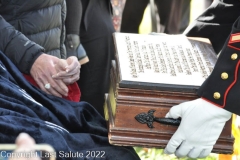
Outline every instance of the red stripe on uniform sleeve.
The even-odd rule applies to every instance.
[[[211,101],[203,97],[201,97],[202,99],[217,106],[221,108],[224,108],[226,104],[226,98],[228,94],[228,93],[233,86],[237,81],[238,75],[238,71],[240,63],[240,61],[238,61],[238,62],[235,69],[235,73],[234,77],[235,77],[233,82],[231,84],[227,89],[224,95],[224,102],[222,106]]]
[[[235,78],[233,82],[227,89],[224,96],[224,100],[223,109],[225,107],[226,103],[226,98],[229,91],[236,82],[238,77],[238,71],[240,63],[240,61],[238,61],[238,62],[235,69],[235,77],[234,75]]]
[[[235,43],[240,42],[240,33],[234,33],[236,34],[231,34],[230,39],[228,43]]]
[[[235,47],[229,44],[228,43],[228,47],[232,48],[236,50],[240,50],[240,48]]]
[[[211,101],[203,97],[201,97],[202,99],[208,102],[221,108],[222,108],[224,107],[218,104],[214,103]]]

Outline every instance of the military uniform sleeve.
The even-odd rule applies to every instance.
[[[234,23],[240,14],[240,0],[214,0],[211,6],[200,15],[194,22],[190,24],[184,32],[187,36],[192,37],[204,37],[210,39],[211,42],[216,53],[219,53],[223,46],[227,38],[231,31],[233,23]]]
[[[204,99],[212,103],[233,113],[240,115],[240,16],[232,26],[232,30],[223,47],[220,53],[216,64],[211,74],[201,86],[198,91],[198,95]]]
[[[35,60],[41,55],[44,50],[43,47],[42,47],[31,41],[20,32],[16,30],[15,29],[15,28],[5,21],[3,17],[0,14],[0,49],[3,53],[7,55],[18,68],[22,73],[29,74],[32,66]]]

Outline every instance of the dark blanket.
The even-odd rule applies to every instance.
[[[60,157],[59,152],[66,154],[70,152],[75,153],[82,153],[86,155],[89,151],[101,151],[104,153],[103,157],[91,157],[77,158],[80,159],[95,159],[102,160],[100,159],[119,160],[129,160],[140,159],[131,147],[119,147],[110,145],[107,137],[108,135],[106,127],[106,123],[104,119],[92,106],[85,102],[78,102],[80,103],[73,102],[60,98],[45,94],[45,93],[31,85],[25,80],[21,73],[7,57],[0,51],[0,143],[14,143],[19,133],[26,132],[35,139],[36,143],[47,143],[53,146],[58,156],[58,159],[78,159],[76,158],[72,158]]]

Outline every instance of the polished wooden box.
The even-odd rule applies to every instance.
[[[138,114],[143,113],[147,113],[151,110],[155,110],[154,115],[156,117],[164,117],[169,110],[172,106],[180,103],[198,98],[195,93],[189,93],[169,91],[149,90],[134,88],[121,87],[121,81],[120,84],[117,80],[117,75],[112,68],[111,75],[111,86],[109,94],[106,94],[105,98],[106,100],[104,105],[105,117],[108,122],[109,132],[108,136],[110,144],[124,146],[140,146],[144,147],[165,148],[168,141],[177,129],[177,126],[167,125],[153,122],[153,128],[149,128],[147,124],[143,124],[138,122],[135,118]],[[216,144],[213,149],[213,153],[229,154],[233,153],[233,147],[234,139],[231,133],[231,119],[226,124]]]
[[[145,115],[147,120],[153,116],[156,118],[164,117],[171,107],[180,103],[198,98],[196,94],[197,87],[170,87],[164,87],[160,84],[152,83],[146,83],[130,81],[125,81],[121,76],[122,71],[119,64],[119,60],[117,56],[117,61],[112,61],[111,78],[111,83],[109,93],[106,94],[104,107],[105,117],[108,122],[109,130],[109,142],[114,145],[129,146],[136,146],[160,148],[165,148],[165,147],[169,140],[176,130],[177,126],[166,124],[162,124],[155,121],[148,123],[140,123],[136,118],[137,114]],[[234,139],[231,133],[231,119],[226,124],[218,140],[213,149],[213,153],[229,154],[233,153],[233,147]]]

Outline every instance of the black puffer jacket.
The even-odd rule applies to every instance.
[[[4,52],[14,63],[20,70],[21,72],[29,74],[32,65],[36,58],[43,52],[55,56],[59,58],[66,58],[66,50],[64,44],[65,34],[65,30],[64,23],[66,16],[66,7],[65,0],[0,0],[0,50]]]

